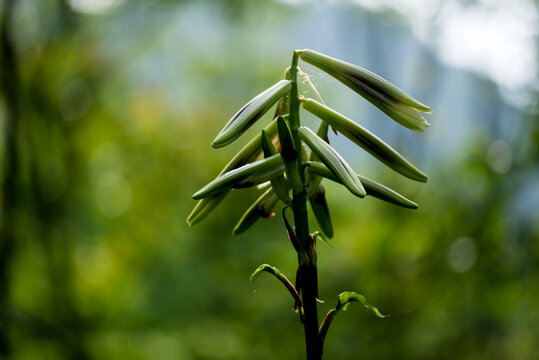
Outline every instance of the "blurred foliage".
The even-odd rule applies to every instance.
[[[539,266],[539,190],[539,127],[537,103],[520,109],[506,104],[493,83],[466,72],[446,68],[416,46],[403,53],[404,30],[352,5],[341,5],[331,22],[323,19],[306,27],[297,7],[272,2],[224,1],[60,1],[2,0],[2,100],[0,104],[2,127],[2,215],[0,253],[0,359],[296,359],[304,357],[303,334],[284,288],[269,277],[260,277],[253,295],[247,277],[260,263],[272,263],[291,278],[296,262],[279,217],[259,223],[247,234],[232,238],[229,232],[256,195],[254,191],[234,191],[205,222],[190,229],[184,222],[193,205],[191,193],[214,177],[247,136],[222,151],[210,151],[209,143],[228,118],[252,95],[281,78],[293,48],[367,49],[369,65],[355,60],[355,49],[347,56],[362,66],[384,66],[390,73],[431,74],[424,77],[410,75],[410,84],[418,83],[411,94],[434,107],[429,140],[414,146],[408,134],[386,129],[385,138],[393,137],[431,177],[426,187],[409,183],[360,157],[350,162],[355,166],[365,161],[368,171],[421,204],[418,211],[403,210],[373,199],[353,200],[334,183],[326,186],[336,234],[331,247],[319,244],[320,311],[332,308],[343,289],[362,293],[389,318],[380,319],[356,305],[335,320],[328,334],[325,350],[327,359],[419,359],[532,359],[539,351]],[[329,101],[346,103],[345,109],[360,114],[371,128],[385,128],[388,123],[352,101],[356,97],[333,91],[333,84],[318,72],[314,73]],[[386,55],[392,51],[420,62],[395,66]],[[365,34],[351,41],[344,33],[353,24],[361,23]],[[286,33],[292,28],[298,36],[292,38]]]

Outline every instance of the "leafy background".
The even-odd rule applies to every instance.
[[[370,198],[359,200],[334,183],[326,186],[336,234],[330,245],[319,244],[320,314],[332,308],[341,290],[358,291],[389,317],[381,320],[355,303],[337,317],[328,334],[325,352],[327,359],[531,359],[539,353],[539,272],[537,260],[539,253],[539,124],[537,114],[537,3],[532,1],[285,1],[202,1],[82,0],[59,1],[3,0],[2,36],[2,216],[0,258],[0,359],[298,359],[304,357],[303,332],[285,288],[267,275],[257,280],[258,293],[252,293],[247,277],[260,263],[270,263],[293,278],[296,259],[278,216],[256,224],[249,232],[237,237],[229,235],[235,223],[257,195],[255,190],[234,191],[207,220],[190,228],[184,222],[194,204],[190,196],[213,177],[259,126],[224,149],[214,150],[208,146],[224,123],[249,99],[281,78],[295,48],[311,48],[375,71],[434,109],[425,133],[413,133],[401,127],[345,87],[308,65],[300,65],[314,80],[327,103],[372,130],[429,174],[429,184],[416,183],[397,176],[339,135],[329,139],[357,171],[393,187],[420,204],[418,211],[397,208]],[[492,21],[507,37],[497,37]],[[309,125],[317,121],[302,111]]]

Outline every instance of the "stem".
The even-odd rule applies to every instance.
[[[292,83],[290,94],[290,124],[293,141],[298,151],[298,169],[300,169],[300,177],[303,184],[301,191],[293,193],[292,207],[294,215],[296,237],[305,250],[298,253],[298,260],[299,266],[298,270],[301,286],[300,286],[304,310],[304,328],[307,356],[307,360],[321,360],[321,356],[320,348],[318,344],[318,317],[316,300],[318,287],[317,274],[315,241],[311,236],[309,230],[307,212],[307,194],[305,184],[305,178],[302,165],[301,146],[301,141],[298,134],[298,130],[300,126],[299,103],[297,80],[297,71],[298,55],[294,51],[290,71],[290,79]]]

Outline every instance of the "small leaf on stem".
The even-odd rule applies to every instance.
[[[250,277],[250,282],[254,292],[257,292],[253,285],[254,280],[264,271],[269,273],[275,276],[280,282],[284,284],[287,289],[292,296],[295,302],[295,306],[298,306],[300,310],[300,316],[303,317],[303,304],[299,295],[296,289],[292,283],[275,267],[271,266],[267,264],[263,264],[254,271]]]
[[[356,293],[352,292],[345,291],[339,295],[337,304],[334,309],[331,309],[327,314],[320,326],[318,340],[321,351],[322,351],[326,335],[333,320],[337,314],[341,310],[346,311],[348,307],[351,302],[358,302],[362,304],[365,308],[369,309],[374,312],[376,316],[382,318],[387,317],[380,313],[378,309],[369,304],[364,296]]]
[[[282,217],[284,222],[288,237],[297,253],[302,252],[304,251],[303,247],[296,237],[293,227],[290,224],[286,216],[286,211],[288,208],[288,206],[282,209]]]

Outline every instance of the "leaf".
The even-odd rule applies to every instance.
[[[312,99],[301,99],[304,108],[327,123],[389,167],[403,175],[414,180],[423,182],[427,182],[428,177],[409,162],[404,157],[378,137],[356,123],[330,108]]]
[[[300,242],[298,241],[296,236],[294,230],[290,224],[286,216],[286,209],[289,207],[285,207],[282,211],[282,217],[284,222],[288,237],[297,253],[304,251],[304,249]]]
[[[209,197],[215,195],[232,188],[242,188],[265,182],[284,171],[284,166],[279,153],[270,157],[251,163],[245,165],[239,168],[230,171],[220,176],[195,193],[192,197],[196,200]]]
[[[417,209],[418,205],[390,188],[383,185],[375,181],[357,174],[356,175],[360,180],[365,188],[367,195],[372,196],[390,203],[406,208],[413,209]],[[317,162],[307,162],[305,165],[311,173],[321,176],[338,183],[342,183],[324,164]]]
[[[329,210],[327,203],[325,194],[325,190],[322,184],[318,184],[314,187],[315,188],[311,187],[311,192],[309,195],[309,200],[314,214],[318,222],[323,233],[329,238],[333,238],[333,229],[330,215]]]
[[[335,309],[338,310],[343,309],[341,310],[346,311],[348,307],[351,302],[358,302],[362,304],[366,308],[370,310],[377,316],[383,319],[385,316],[381,314],[377,308],[369,304],[364,296],[360,294],[353,292],[345,291],[339,295],[338,299],[338,303]]]
[[[295,304],[299,306],[302,316],[303,314],[303,305],[300,297],[293,284],[275,267],[271,266],[267,264],[263,264],[254,271],[250,277],[250,282],[252,287],[255,279],[264,271],[269,273],[273,275],[282,283],[283,283],[294,299],[295,300]],[[253,291],[257,292],[256,290],[253,286]]]
[[[218,176],[251,162],[252,162],[263,156],[261,145],[261,134],[258,134],[235,155],[221,171]],[[186,221],[191,226],[199,222],[211,213],[211,211],[217,207],[230,191],[226,190],[213,196],[199,200]],[[268,136],[268,137],[276,139],[277,129],[277,122],[275,119],[264,129]]]
[[[422,126],[429,126],[428,122],[418,113],[415,110],[423,112],[431,112],[431,108],[414,99],[386,80],[375,74],[358,66],[336,59],[309,49],[306,49],[295,52],[306,62],[324,71],[356,92],[400,124],[413,130],[422,131]]]
[[[219,148],[228,145],[236,139],[269,110],[277,101],[288,93],[291,87],[291,80],[282,80],[254,98],[240,109],[229,121],[217,136],[212,143],[213,148]]]
[[[289,183],[294,192],[299,192],[303,190],[303,182],[300,176],[297,159],[298,155],[297,147],[294,143],[290,128],[281,115],[277,119],[277,128],[279,139],[281,146],[281,156],[285,165],[286,173]]]
[[[326,244],[332,248],[333,248],[333,246],[325,237],[320,231],[315,231],[312,235],[315,240],[317,240],[319,239],[326,243]]]
[[[318,136],[311,130],[305,127],[301,127],[298,131],[300,137],[321,160],[339,179],[341,183],[345,186],[355,195],[359,197],[363,197],[367,194],[360,181],[351,168],[345,161],[331,146]]]
[[[362,304],[365,308],[369,309],[374,312],[376,316],[382,318],[387,317],[380,313],[378,309],[369,304],[364,296],[356,293],[352,292],[345,291],[339,295],[337,304],[334,309],[330,310],[322,322],[319,331],[318,340],[321,351],[323,348],[324,342],[330,325],[337,314],[341,310],[346,311],[348,306],[352,302],[358,302]]]
[[[237,235],[249,229],[260,217],[267,218],[274,216],[274,209],[277,204],[279,200],[278,196],[274,192],[273,188],[270,188],[262,194],[248,209],[243,215],[239,221],[236,225],[233,230],[233,235]]]

